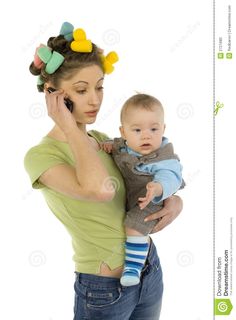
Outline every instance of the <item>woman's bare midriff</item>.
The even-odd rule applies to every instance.
[[[123,269],[123,266],[121,266],[115,269],[111,270],[107,264],[106,263],[102,263],[100,269],[100,273],[95,275],[103,276],[119,278],[121,277]]]

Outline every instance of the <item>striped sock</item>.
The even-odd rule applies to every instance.
[[[124,269],[120,281],[123,286],[130,286],[138,284],[140,281],[140,274],[145,262],[148,252],[149,245],[148,242],[148,236],[127,236],[127,239],[125,245],[125,252],[126,252]]]

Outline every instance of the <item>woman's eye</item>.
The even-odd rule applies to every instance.
[[[102,86],[100,87],[98,87],[97,90],[101,91],[105,88]]]
[[[86,92],[86,90],[77,90],[76,92],[80,94],[85,94]]]

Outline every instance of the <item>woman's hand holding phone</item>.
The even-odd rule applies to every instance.
[[[73,112],[73,102],[68,98],[64,98],[64,102],[66,106],[71,113]],[[54,92],[57,90],[51,87],[49,87],[48,89],[47,87],[47,91],[50,93]]]
[[[77,127],[77,125],[74,117],[65,104],[65,94],[62,90],[58,90],[56,91],[52,88],[47,88],[49,89],[45,90],[45,95],[48,113],[49,117],[51,117],[54,122],[58,125],[65,134],[75,127]]]

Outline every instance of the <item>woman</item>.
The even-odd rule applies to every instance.
[[[125,189],[123,180],[119,171],[109,154],[100,149],[99,143],[108,138],[105,134],[94,130],[86,131],[86,125],[95,122],[103,99],[103,88],[104,74],[111,72],[113,68],[112,63],[117,59],[110,59],[103,56],[101,50],[88,40],[82,29],[73,30],[73,26],[67,23],[63,23],[59,36],[49,38],[47,47],[42,45],[37,49],[34,61],[30,67],[31,73],[39,76],[38,88],[39,92],[45,92],[48,114],[56,124],[49,133],[43,137],[39,144],[33,147],[26,153],[24,161],[25,167],[30,177],[33,188],[41,190],[50,209],[65,226],[72,238],[75,266],[75,293],[74,320],[85,319],[109,319],[114,320],[143,319],[147,320],[159,319],[163,289],[161,268],[155,246],[150,239],[149,252],[142,274],[140,284],[132,287],[124,287],[120,285],[120,278],[124,261],[124,254],[123,245],[125,238],[123,223],[125,211]],[[164,208],[150,216],[150,220],[162,218],[152,232],[157,232],[175,219],[182,209],[182,200],[177,196],[172,196],[165,201]],[[64,99],[69,99],[73,102],[73,112],[66,107]]]

